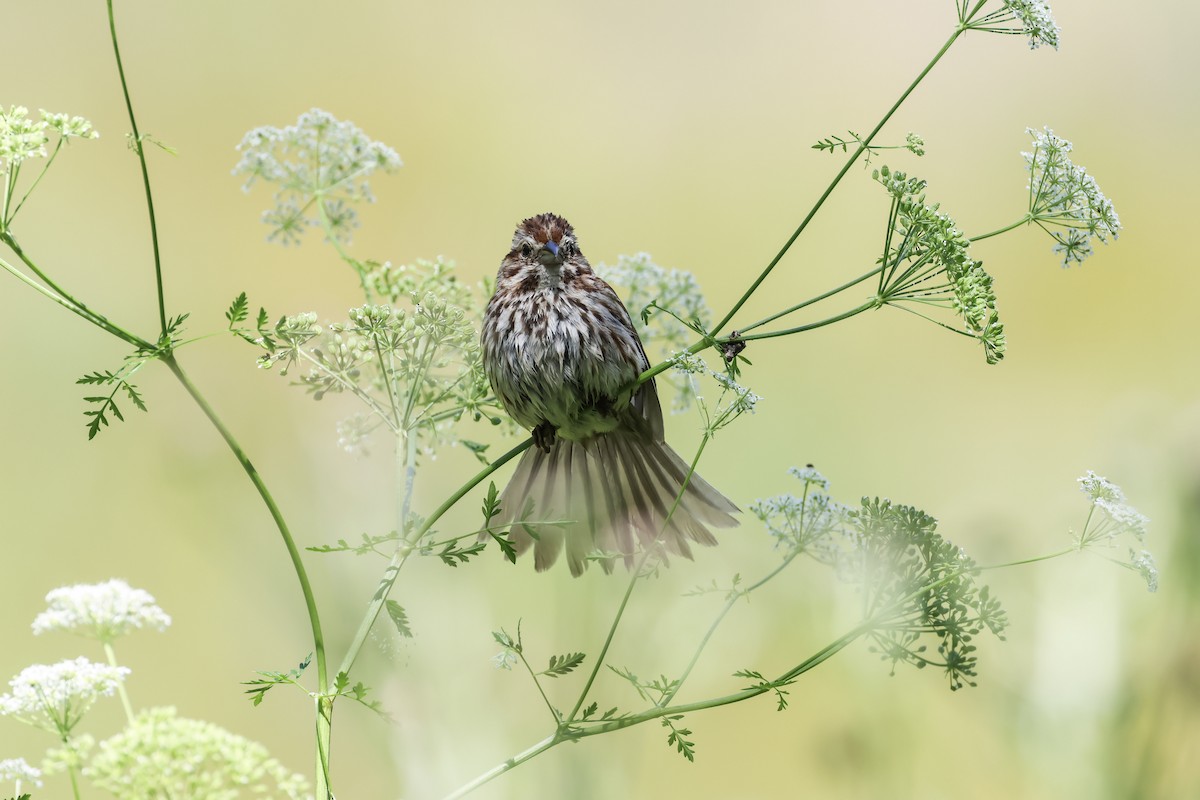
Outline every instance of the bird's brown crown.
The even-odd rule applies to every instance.
[[[535,243],[543,244],[550,241],[560,244],[565,236],[573,236],[574,232],[569,222],[556,214],[547,212],[523,220],[518,226],[514,235],[514,248],[527,238],[532,239]]]

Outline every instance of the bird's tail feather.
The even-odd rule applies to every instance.
[[[737,526],[737,507],[694,472],[688,480],[686,490],[679,494],[690,467],[666,444],[638,432],[620,429],[579,442],[560,439],[546,452],[533,447],[525,452],[500,500],[501,508],[491,527],[511,529],[510,538],[518,554],[533,547],[535,566],[540,572],[553,564],[564,550],[572,574],[580,575],[587,566],[587,556],[597,549],[611,557],[600,562],[609,571],[612,557],[620,557],[631,567],[639,546],[691,558],[690,541],[709,546],[718,543],[709,529]]]

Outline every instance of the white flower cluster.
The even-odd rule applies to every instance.
[[[672,351],[687,348],[699,334],[688,326],[693,323],[705,329],[710,321],[710,312],[694,274],[685,270],[663,268],[654,262],[648,253],[640,252],[632,256],[620,255],[616,265],[597,264],[596,271],[605,280],[626,290],[622,294],[635,326],[647,349],[663,357]],[[671,407],[672,413],[682,413],[688,409],[698,393],[698,386],[690,374],[709,371],[705,366],[690,373],[683,368],[670,375],[669,379],[676,390]],[[641,314],[652,302],[659,307],[645,315]]]
[[[140,713],[124,731],[100,743],[98,751],[84,769],[84,775],[97,787],[117,797],[134,798],[230,798],[248,796],[299,799],[311,799],[309,783],[305,777],[287,769],[260,744],[237,735],[211,723],[179,717],[173,707],[149,709]]]
[[[27,108],[23,106],[10,106],[7,111],[0,105],[0,172],[8,174],[25,160],[47,156],[48,131],[55,131],[63,142],[72,138],[95,139],[99,135],[88,120],[81,117],[40,111],[40,119],[36,120],[29,117]]]
[[[1035,49],[1042,45],[1046,45],[1058,50],[1060,29],[1046,0],[1004,0],[1004,7],[1021,26],[1023,32],[1028,36],[1030,49]]]
[[[835,564],[842,560],[839,540],[846,534],[845,525],[850,511],[847,507],[831,499],[827,493],[829,481],[809,464],[805,468],[792,467],[787,472],[805,484],[800,496],[786,494],[757,500],[750,507],[750,511],[762,521],[768,532],[776,541],[777,546],[785,548],[785,558],[803,552],[821,563]]]
[[[1149,591],[1154,592],[1158,587],[1158,571],[1151,553],[1142,547],[1148,530],[1149,520],[1127,502],[1119,486],[1089,470],[1085,475],[1077,479],[1081,489],[1092,501],[1092,510],[1088,522],[1078,536],[1076,544],[1080,549],[1098,543],[1106,543],[1114,547],[1119,537],[1127,535],[1136,539],[1137,547],[1130,547],[1127,566],[1140,574],[1146,582]]]
[[[41,776],[42,772],[28,764],[23,758],[0,760],[0,782],[15,781],[19,790],[22,782],[26,782],[38,787],[42,786]]]
[[[368,137],[353,123],[337,119],[328,112],[315,108],[300,115],[296,124],[282,128],[263,126],[247,132],[238,147],[241,157],[232,174],[248,176],[243,187],[246,191],[259,179],[276,185],[275,206],[264,212],[263,219],[272,229],[269,239],[279,239],[283,244],[298,243],[301,235],[310,226],[324,224],[330,236],[344,242],[357,223],[356,214],[347,202],[374,201],[366,179],[377,170],[392,172],[402,166],[401,159],[393,149]]]
[[[1082,262],[1093,253],[1092,240],[1097,239],[1106,244],[1109,237],[1116,239],[1122,226],[1111,200],[1104,195],[1094,178],[1083,167],[1073,163],[1068,155],[1073,148],[1072,143],[1057,136],[1049,127],[1039,131],[1027,127],[1027,131],[1033,138],[1033,151],[1022,153],[1029,174],[1030,219],[1042,226],[1056,242],[1054,251],[1062,256],[1064,268]],[[1062,231],[1048,230],[1043,223],[1062,227]]]
[[[689,381],[690,391],[689,398],[694,399],[700,404],[702,413],[706,417],[710,433],[720,429],[744,413],[753,413],[761,397],[750,389],[740,384],[725,372],[712,369],[699,355],[683,351],[670,355],[674,376]],[[695,380],[695,375],[707,375],[721,388],[715,407],[710,408],[705,402],[699,386]]]
[[[151,628],[162,631],[170,625],[171,619],[155,602],[154,597],[144,590],[132,588],[124,581],[115,579],[103,583],[68,586],[52,590],[46,597],[48,609],[37,616],[31,626],[35,635],[57,630],[70,632],[96,639],[107,644],[133,630]]]
[[[0,697],[0,715],[11,716],[65,737],[99,697],[112,695],[130,672],[128,668],[95,663],[81,657],[51,665],[35,664],[27,667],[9,682],[11,692]]]

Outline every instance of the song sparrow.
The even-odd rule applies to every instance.
[[[689,467],[664,441],[662,413],[653,379],[629,390],[638,375],[650,366],[630,316],[613,289],[592,270],[579,248],[573,229],[565,219],[548,212],[521,222],[497,274],[496,290],[486,310],[482,336],[483,362],[494,392],[514,419],[532,432],[535,445],[525,452],[501,498],[501,509],[493,525],[511,526],[511,538],[518,553],[534,545],[536,570],[548,569],[564,548],[572,575],[580,575],[587,566],[586,556],[595,549],[622,556],[632,566],[637,543],[691,558],[689,540],[706,545],[717,544],[708,527],[735,527],[737,507],[695,473],[671,514]]]

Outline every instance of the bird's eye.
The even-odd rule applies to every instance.
[[[531,256],[533,250],[532,246],[528,243],[522,244],[520,249],[522,256],[527,257],[527,258]]]

